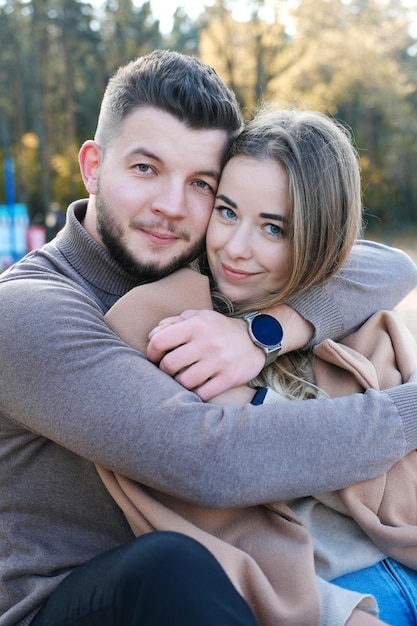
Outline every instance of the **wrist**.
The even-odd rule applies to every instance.
[[[279,401],[286,401],[286,399],[279,393],[273,389],[269,387],[258,387],[254,396],[251,402],[252,405],[259,405],[263,404],[263,405],[275,403]]]
[[[288,353],[295,350],[301,349],[307,346],[313,339],[315,330],[313,325],[305,319],[293,308],[286,304],[281,304],[274,307],[267,308],[264,312],[278,319],[283,329],[283,335],[282,346],[280,354]]]
[[[232,388],[210,399],[209,402],[211,403],[223,405],[243,406],[247,404],[253,403],[254,398],[256,395],[256,389],[244,385],[238,387]]]
[[[251,404],[257,406],[255,405],[260,405],[264,402],[268,389],[267,387],[257,387],[254,395],[251,401]]]
[[[249,336],[253,343],[264,352],[265,360],[264,367],[266,367],[276,360],[282,347],[283,335],[283,329],[279,321],[274,317],[263,312],[256,311],[241,315],[246,322]]]

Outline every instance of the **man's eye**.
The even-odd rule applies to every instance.
[[[148,164],[136,164],[136,166],[135,166],[138,171],[142,173],[147,173],[153,170],[151,168]]]
[[[193,184],[200,189],[209,191],[214,194],[214,190],[212,186],[210,184],[203,180],[198,180]]]

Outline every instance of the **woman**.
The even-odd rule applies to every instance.
[[[328,118],[315,113],[289,110],[275,112],[266,110],[256,116],[231,147],[222,176],[206,238],[206,254],[200,263],[200,270],[210,278],[215,306],[235,315],[243,315],[287,300],[313,285],[322,284],[340,269],[360,231],[361,221],[360,175],[356,153],[346,130]],[[285,519],[295,525],[300,523],[290,510],[276,503],[271,519],[271,508],[260,507],[230,512],[215,512],[178,502],[166,495],[142,489],[139,495],[139,507],[147,512],[146,524],[142,519],[135,528],[135,511],[131,510],[134,486],[99,468],[101,476],[122,507],[136,533],[161,527],[158,515],[165,516],[165,522],[208,543],[219,559],[225,543],[232,544],[251,556],[267,580],[261,580],[257,569],[248,587],[242,587],[242,576],[235,582],[248,600],[261,624],[275,623],[278,615],[284,624],[329,624],[380,623],[355,607],[373,610],[369,597],[350,594],[318,580],[323,614],[314,613],[317,605],[303,605],[297,580],[300,576],[300,561],[294,563],[290,579],[295,595],[289,603],[291,609],[299,600],[300,612],[292,615],[275,607],[268,583],[278,594],[285,581],[274,579],[274,567],[260,547],[249,545],[255,536],[274,556],[288,528],[273,525]],[[154,323],[155,297],[166,309],[159,312],[161,317],[168,315],[172,301],[174,308],[208,308],[208,289],[201,276],[184,269],[180,274],[134,290],[116,304],[107,316],[109,325],[128,343],[143,351],[147,333]],[[366,566],[383,561],[385,556],[351,518],[346,526],[347,512],[324,497],[292,501],[291,506],[310,523],[314,541],[318,535],[325,545],[315,549],[315,565],[323,578],[334,579],[339,572],[335,564],[327,568],[319,561],[323,553],[330,562],[336,541],[325,541],[329,524],[348,537],[347,543],[356,552],[358,544]],[[267,368],[252,386],[270,387],[265,400],[317,398],[327,393],[317,385],[314,363],[326,364],[326,353],[314,359],[310,353],[284,355]],[[315,599],[311,571],[311,553],[308,545],[305,551],[301,550],[304,567],[301,581]],[[255,388],[232,390],[226,401],[224,394],[218,401],[243,402],[254,401]],[[244,520],[250,531],[250,540],[242,540],[242,534],[229,532]],[[319,505],[327,511],[326,530],[313,519]],[[259,610],[259,596],[263,605],[272,606],[270,614]],[[362,569],[362,560],[354,561],[353,569]],[[224,544],[211,545],[212,534]],[[162,507],[155,513],[151,497]],[[297,537],[297,550],[304,539]],[[205,534],[200,536],[195,528],[201,529]],[[174,317],[163,324],[175,323]]]

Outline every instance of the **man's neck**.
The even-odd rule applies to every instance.
[[[97,231],[96,220],[96,210],[95,195],[90,194],[87,205],[86,212],[84,218],[81,222],[86,231],[100,246],[104,247],[102,240]]]

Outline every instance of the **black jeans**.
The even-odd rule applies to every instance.
[[[31,626],[224,626],[256,626],[256,622],[248,606],[229,580],[224,571],[207,549],[191,538],[172,532],[154,532],[137,538],[128,544],[109,551],[80,566],[65,578],[51,595],[43,607],[31,622]]]

